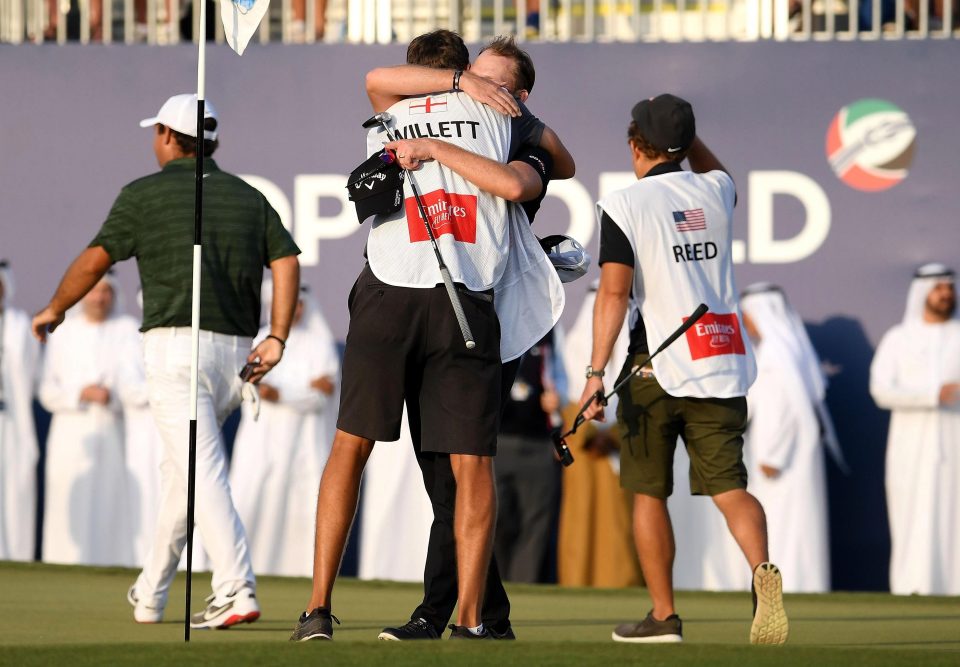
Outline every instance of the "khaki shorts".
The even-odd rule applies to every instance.
[[[747,472],[742,460],[743,436],[747,422],[747,406],[745,397],[722,399],[673,397],[665,392],[654,377],[635,376],[621,392],[617,416],[624,443],[621,452],[621,487],[637,493],[665,499],[673,492],[673,460],[678,438],[682,437],[690,459],[689,480],[692,495],[715,495],[735,489],[745,489],[747,485]]]

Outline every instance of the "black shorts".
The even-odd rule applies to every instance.
[[[467,350],[447,294],[442,285],[431,288],[407,288],[384,284],[366,265],[349,296],[350,323],[344,352],[341,397],[337,429],[376,441],[396,441],[400,436],[403,405],[406,401],[413,429],[419,421],[422,452],[495,456],[501,387],[500,330],[491,293],[478,293],[459,288],[461,303],[477,344],[473,350]]]

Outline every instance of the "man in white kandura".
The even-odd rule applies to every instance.
[[[830,588],[830,573],[826,471],[822,445],[827,448],[842,468],[843,464],[829,413],[825,405],[826,380],[821,369],[819,358],[810,341],[801,319],[778,286],[760,282],[745,289],[741,302],[744,325],[753,342],[757,357],[758,375],[748,394],[749,425],[746,434],[748,467],[752,492],[762,504],[766,513],[771,557],[783,567],[784,590],[792,592],[827,592]]]
[[[142,336],[134,330],[119,353],[121,357],[117,390],[123,410],[125,455],[127,471],[127,496],[135,562],[142,565],[150,547],[160,505],[160,468],[163,457],[163,441],[149,408],[148,389],[143,354]],[[142,292],[138,292],[138,300],[142,310]],[[195,545],[195,563],[197,550]]]
[[[892,410],[886,456],[886,489],[892,548],[889,586],[894,594],[960,595],[960,328],[956,308],[955,272],[941,264],[926,264],[917,270],[911,285],[903,321],[885,334],[878,347],[871,368],[870,392],[879,407]]]
[[[46,447],[45,499],[42,544],[43,561],[60,563],[108,565],[135,565],[128,512],[122,412],[116,386],[122,359],[116,354],[136,332],[137,324],[131,317],[117,314],[115,306],[117,292],[112,277],[106,276],[95,285],[49,341],[39,394],[40,402],[53,415]]]
[[[311,501],[315,494],[327,459],[334,429],[336,408],[331,398],[339,379],[339,359],[333,336],[316,302],[302,285],[282,361],[259,386],[260,412],[256,420],[250,402],[242,405],[242,419],[234,446],[230,475],[230,486],[235,505],[247,532],[252,561],[256,571],[265,574],[309,577],[312,573],[313,533],[302,529],[314,519],[315,508]],[[260,330],[255,342],[259,342],[270,333],[269,324]]]
[[[32,408],[32,399],[35,394],[40,363],[39,345],[31,338],[28,314],[9,305],[13,292],[13,282],[7,261],[0,261],[0,560],[32,560],[34,556],[37,500],[37,475],[38,447]]]

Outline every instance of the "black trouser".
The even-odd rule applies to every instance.
[[[456,497],[456,484],[448,454],[419,451],[419,438],[420,426],[414,414],[409,413],[410,425],[417,458],[434,514],[429,540],[424,573],[424,599],[412,614],[411,619],[424,618],[442,634],[458,601],[458,584],[454,522],[454,512]],[[485,589],[481,617],[483,624],[502,632],[509,624],[510,603],[502,582],[495,556],[491,556]],[[502,365],[501,406],[505,404],[520,364],[520,358]]]

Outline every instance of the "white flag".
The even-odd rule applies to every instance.
[[[221,17],[227,42],[233,50],[242,55],[246,47],[259,25],[269,6],[269,0],[220,0]]]

